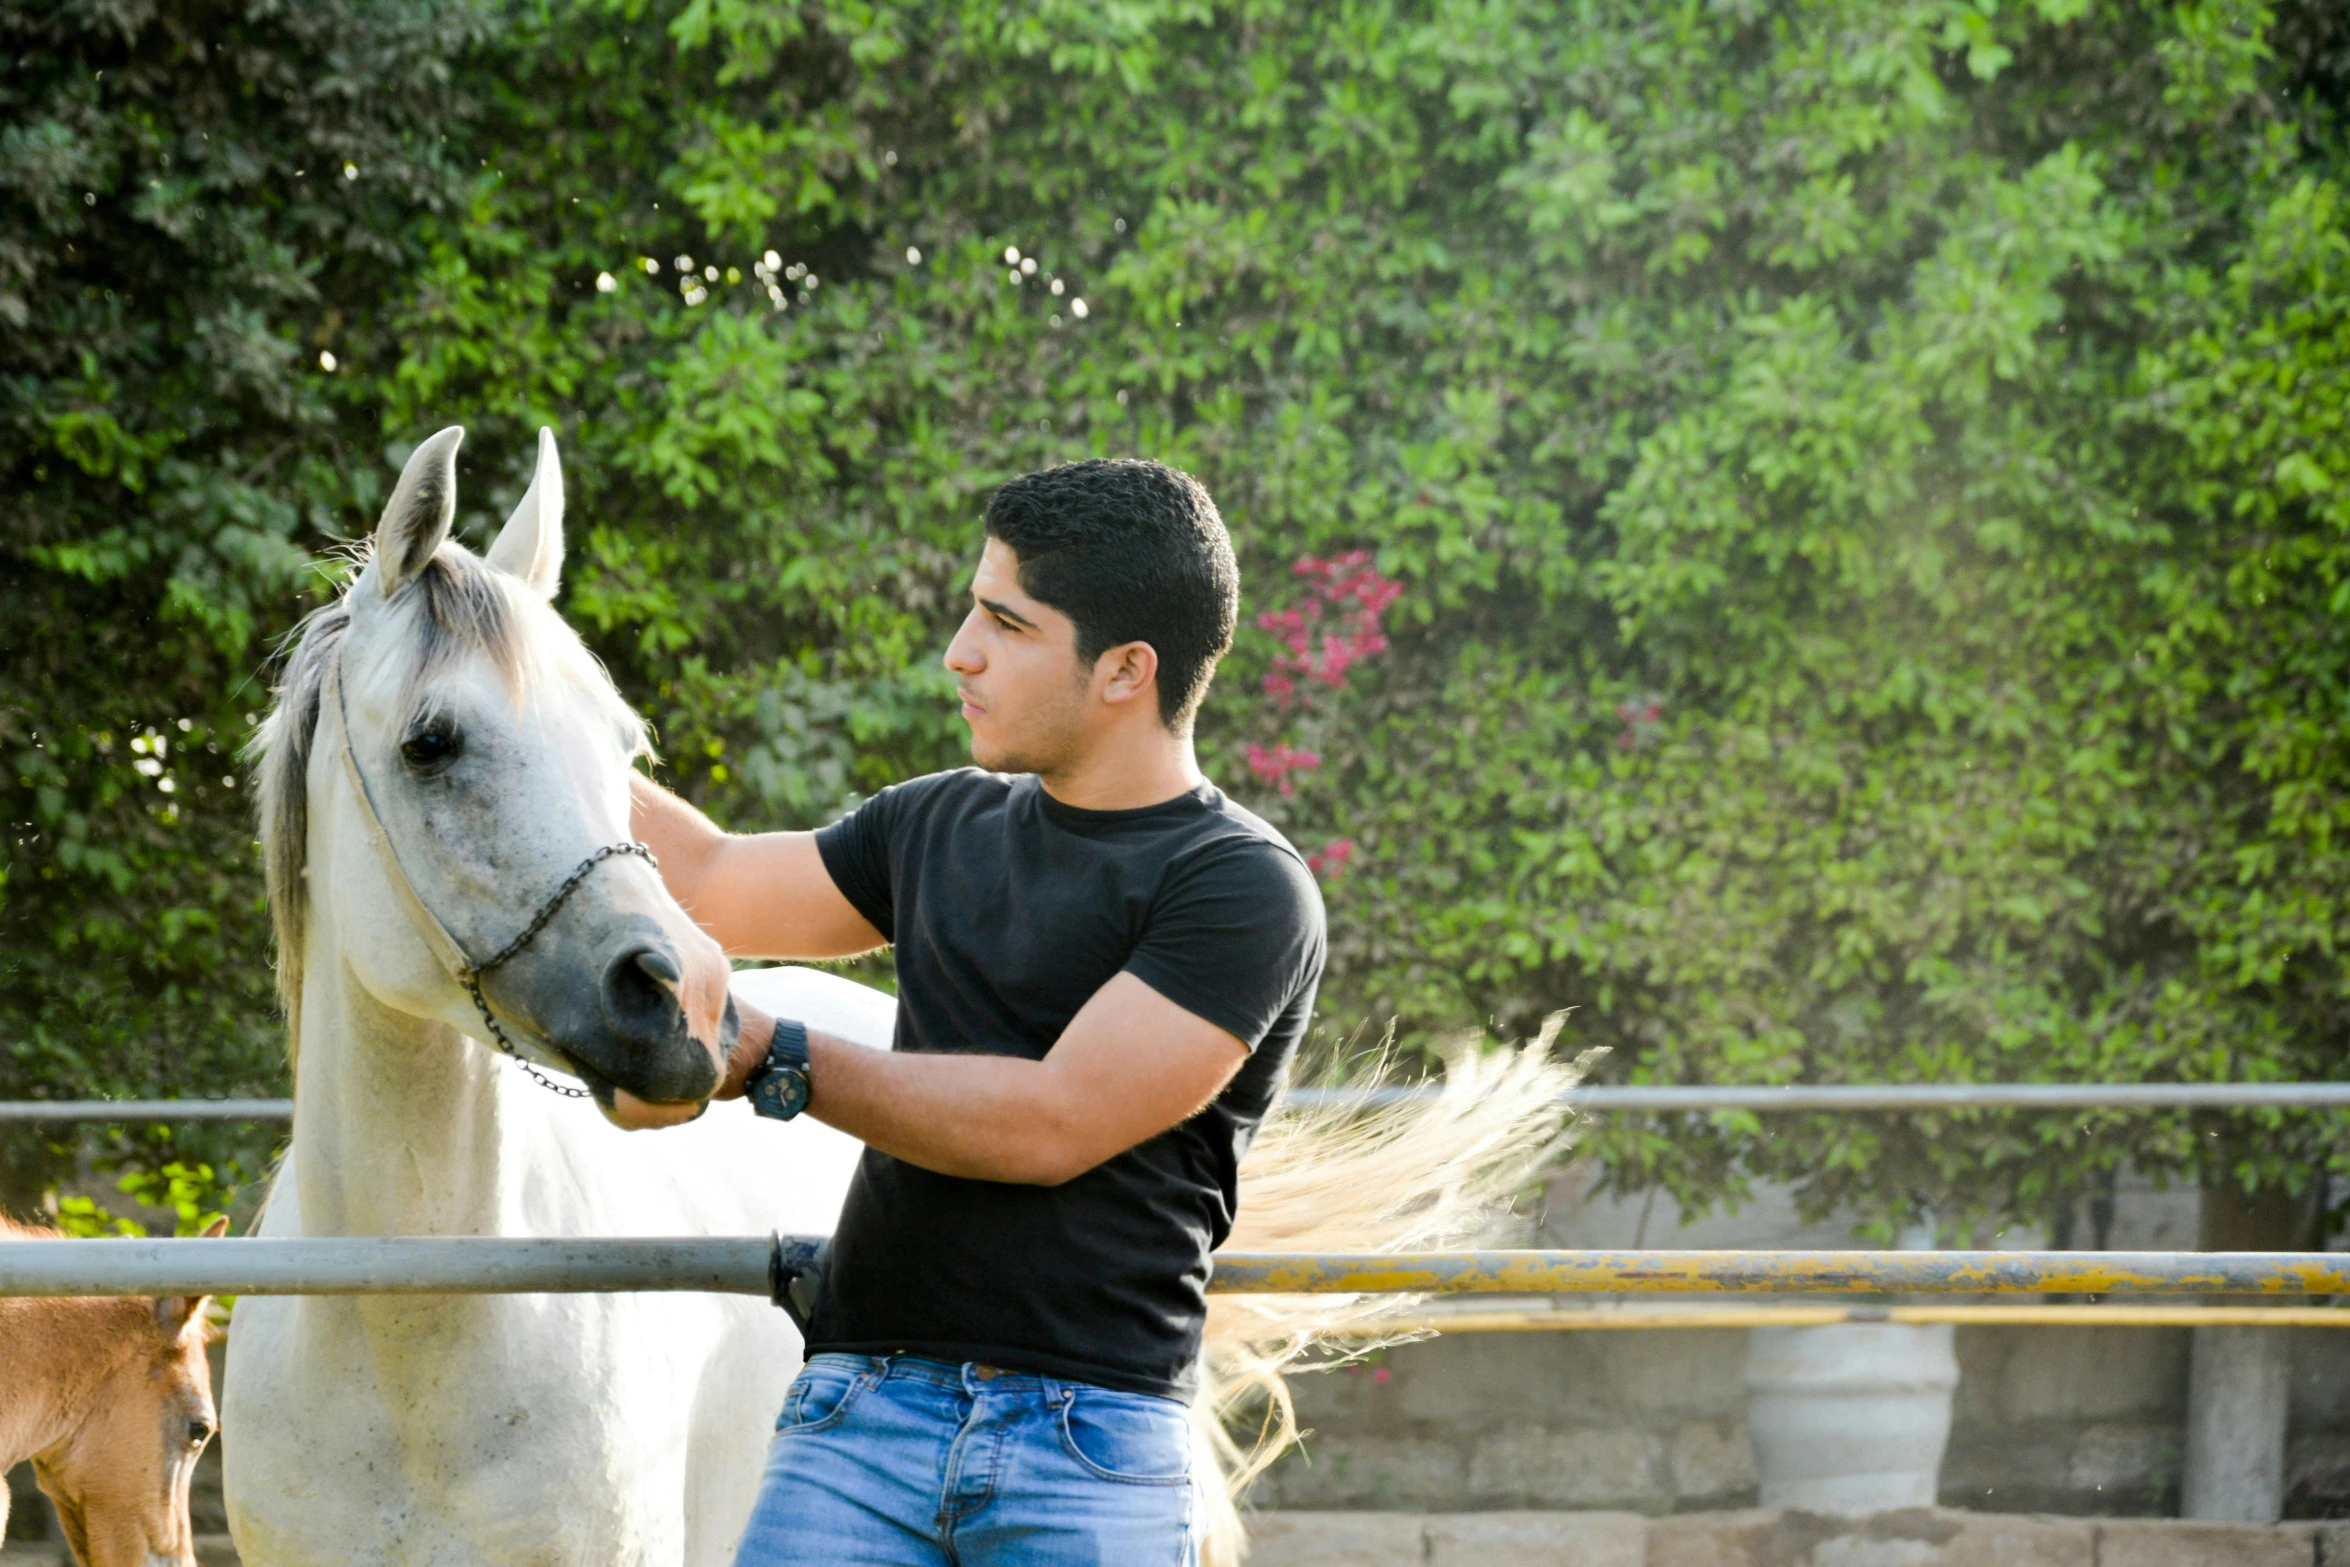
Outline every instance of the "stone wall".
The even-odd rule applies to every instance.
[[[1745,1431],[1744,1334],[1741,1330],[1544,1331],[1465,1335],[1392,1348],[1367,1364],[1297,1380],[1300,1420],[1315,1436],[1268,1475],[1259,1501],[1280,1508],[1426,1510],[1616,1508],[1656,1514],[1753,1505],[1758,1491]],[[2159,1515],[2175,1511],[2181,1476],[2190,1334],[2185,1328],[1961,1327],[1955,1336],[1961,1375],[1939,1497],[1945,1505],[2006,1512]],[[1738,1212],[1686,1216],[1663,1193],[1622,1199],[1602,1191],[1602,1170],[1584,1162],[1551,1181],[1532,1243],[1566,1248],[1826,1248],[1872,1244],[1849,1220],[1805,1218],[1785,1189],[1759,1188]],[[2289,1329],[2294,1385],[2288,1456],[2288,1517],[2350,1516],[2350,1329]],[[2193,1250],[2198,1229],[2199,1193],[2123,1174],[2110,1205],[2079,1234],[2113,1249]],[[2045,1247],[2042,1233],[2021,1228],[1957,1238],[1980,1248]]]
[[[1295,1383],[1301,1421],[1313,1434],[1302,1452],[1283,1458],[1263,1482],[1259,1505],[1287,1508],[1420,1510],[1613,1508],[1655,1513],[1752,1506],[1758,1491],[1745,1431],[1744,1334],[1741,1330],[1559,1331],[1461,1335],[1394,1347],[1364,1365],[1302,1377]],[[1939,1498],[1945,1505],[2004,1512],[2158,1515],[2175,1511],[2182,1463],[2189,1333],[2181,1328],[1961,1327],[1955,1337],[1961,1373]],[[2293,1369],[2288,1516],[2350,1517],[2350,1330],[2288,1329]]]
[[[1259,1501],[1284,1508],[1424,1510],[1619,1508],[1655,1514],[1753,1505],[1758,1491],[1745,1431],[1744,1333],[1736,1329],[1544,1331],[1465,1335],[1391,1348],[1367,1364],[1296,1381],[1301,1422],[1316,1435],[1268,1475]],[[2007,1512],[2158,1515],[2174,1511],[2180,1484],[2190,1335],[2184,1328],[1960,1327],[1955,1338],[1961,1373],[1939,1499],[1947,1505]],[[1566,1248],[1653,1247],[1803,1249],[1873,1244],[1848,1219],[1804,1217],[1785,1189],[1760,1187],[1737,1212],[1685,1216],[1664,1193],[1627,1198],[1606,1194],[1598,1167],[1583,1162],[1551,1181],[1531,1243]],[[2290,1329],[2293,1376],[2287,1515],[2308,1518],[2350,1515],[2350,1329]],[[2123,1174],[2110,1205],[2082,1234],[2114,1249],[2193,1250],[2200,1194]],[[2028,1249],[2048,1244],[2043,1233],[2021,1228],[1958,1238],[1978,1247]]]
[[[1357,1513],[1283,1513],[1260,1518],[1248,1567],[2350,1567],[2350,1524],[2292,1524],[2276,1527],[1986,1514],[1919,1508],[1852,1520],[1763,1511],[1697,1514],[1657,1520],[1623,1512],[1441,1514],[1401,1520]]]

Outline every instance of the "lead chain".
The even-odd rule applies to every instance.
[[[491,1011],[481,986],[481,978],[525,950],[584,880],[605,860],[624,855],[642,857],[658,871],[658,860],[648,846],[638,841],[606,845],[588,856],[543,903],[520,934],[490,958],[461,972],[458,976],[498,1048],[514,1060],[528,1078],[549,1091],[568,1098],[589,1098],[589,1090],[557,1082],[521,1053]]]

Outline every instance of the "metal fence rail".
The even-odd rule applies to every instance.
[[[2107,1108],[2149,1109],[2350,1108],[2350,1083],[2300,1083],[2252,1084],[2180,1083],[2081,1084],[1970,1084],[1722,1086],[1707,1085],[1597,1086],[1570,1091],[1567,1102],[1583,1110],[1647,1112],[1707,1112],[1737,1110],[1769,1113],[1891,1111],[1922,1112],[1971,1109],[2044,1110]],[[1379,1106],[1406,1102],[1435,1093],[1431,1087],[1301,1088],[1291,1091],[1291,1102],[1306,1105]]]
[[[63,1124],[103,1122],[225,1122],[289,1120],[293,1114],[292,1099],[248,1098],[212,1100],[162,1100],[0,1101],[0,1123]]]
[[[2249,1083],[1806,1085],[1772,1086],[1661,1085],[1596,1086],[1570,1091],[1566,1102],[1590,1111],[1707,1113],[1739,1110],[1764,1113],[1976,1110],[2350,1108],[2350,1083]],[[214,1100],[34,1101],[0,1102],[0,1123],[63,1124],[107,1122],[235,1122],[291,1119],[291,1099],[249,1098]],[[1300,1106],[1380,1106],[1408,1102],[1434,1094],[1433,1087],[1394,1086],[1377,1088],[1296,1088],[1289,1099]]]
[[[1714,1305],[1644,1303],[1636,1305],[1569,1306],[1564,1304],[1518,1309],[1427,1310],[1382,1316],[1364,1328],[1362,1336],[1387,1337],[1396,1334],[1705,1329],[1886,1323],[1979,1326],[2191,1328],[2209,1326],[2296,1327],[2350,1329],[2350,1306],[2142,1304],[2125,1303],[1793,1304]]]
[[[2350,1292],[2350,1254],[1826,1251],[1522,1251],[1361,1254],[1259,1253],[1218,1255],[1209,1288],[1218,1293],[1383,1293],[1576,1295],[1593,1293],[1928,1294],[2092,1293],[2143,1296],[2245,1295],[2285,1299]],[[595,1238],[337,1238],[0,1241],[0,1296],[529,1293],[679,1290],[768,1295],[777,1271],[803,1267],[819,1242],[809,1237]]]
[[[2350,1254],[2298,1253],[1624,1250],[1526,1250],[1343,1255],[1309,1253],[1218,1255],[1211,1290],[1244,1293],[1337,1292],[1581,1294],[1592,1293],[1938,1294],[2045,1293],[2302,1296],[2350,1292]]]

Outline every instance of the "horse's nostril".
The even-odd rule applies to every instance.
[[[674,955],[658,947],[642,947],[621,954],[608,966],[603,982],[603,997],[607,1018],[617,1033],[635,1044],[657,1045],[669,1039],[679,1020],[680,1008],[676,990],[682,971]]]

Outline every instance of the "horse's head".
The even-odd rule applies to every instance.
[[[343,962],[380,1004],[482,1036],[488,1032],[463,979],[478,966],[481,996],[518,1054],[582,1078],[608,1113],[706,1100],[714,1090],[733,1031],[724,954],[672,900],[648,860],[622,852],[589,868],[566,897],[560,892],[598,850],[629,838],[628,778],[645,730],[575,634],[550,608],[563,560],[561,473],[551,433],[543,431],[532,485],[483,558],[450,539],[460,428],[427,439],[410,457],[375,532],[366,565],[339,605],[314,618],[298,649],[264,743],[263,814],[284,964],[296,964],[307,903],[332,918]],[[492,963],[544,913],[546,922],[508,958]]]
[[[110,1367],[85,1398],[69,1436],[35,1458],[36,1479],[50,1498],[81,1567],[196,1567],[189,1492],[198,1457],[218,1429],[205,1346],[207,1296],[93,1301],[82,1325],[92,1336],[89,1357]],[[205,1231],[207,1237],[225,1233],[224,1218]]]

